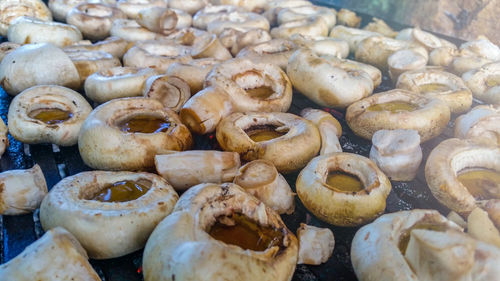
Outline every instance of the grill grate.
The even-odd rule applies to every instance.
[[[25,145],[15,140],[9,135],[10,146],[0,161],[1,171],[30,168],[36,163],[40,165],[46,178],[49,190],[63,177],[92,169],[85,165],[80,157],[77,146],[67,147],[59,147],[47,144],[41,145]],[[298,265],[293,278],[294,281],[334,280],[356,280],[350,260],[350,245],[353,237],[358,228],[335,227],[321,221],[308,212],[297,197],[295,214],[281,216],[288,226],[294,233],[302,222],[321,227],[328,227],[334,232],[336,243],[333,255],[326,263],[319,266]],[[417,177],[414,181],[406,183],[392,181],[393,188],[387,200],[386,213],[417,208],[429,208],[436,209],[446,214],[448,210],[437,202],[430,192],[425,181],[423,165],[431,149],[443,140],[453,136],[450,124],[443,134],[437,138],[423,145],[423,160]],[[42,235],[43,231],[39,224],[38,211],[32,214],[17,216],[0,216],[0,263],[6,262],[18,255],[22,250]],[[136,281],[143,280],[141,272],[142,250],[123,257],[107,260],[91,260],[91,263],[103,281]],[[347,125],[343,116],[343,112],[323,108],[331,113],[341,122],[343,134],[340,140],[344,151],[368,156],[371,143],[354,135]],[[214,135],[194,136],[195,144],[194,149],[204,150],[217,148],[218,145]],[[318,108],[318,106],[296,92],[290,112],[298,115],[301,109],[308,107]],[[0,116],[5,122],[9,104],[12,99],[0,87]],[[382,85],[377,88],[375,92],[381,92],[393,88],[387,75],[384,75]],[[299,172],[284,176],[295,191],[295,182]],[[364,25],[370,21],[372,17],[362,14]],[[400,24],[388,22],[397,29],[404,28]],[[328,5],[328,1],[313,1],[317,4]],[[459,44],[455,38],[445,38]],[[0,43],[6,39],[0,37]]]

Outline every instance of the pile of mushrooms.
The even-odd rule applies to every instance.
[[[297,264],[320,264],[329,261],[336,243],[332,231],[317,226],[357,227],[372,222],[358,231],[353,241],[351,259],[358,280],[440,280],[446,278],[474,280],[480,270],[488,280],[496,278],[500,253],[493,245],[500,246],[500,107],[500,48],[484,37],[457,46],[417,27],[396,31],[377,18],[361,29],[361,18],[353,11],[316,6],[307,0],[169,0],[49,0],[48,7],[40,0],[1,0],[0,5],[0,34],[10,41],[0,44],[0,85],[12,98],[7,118],[0,123],[0,153],[10,152],[8,133],[17,143],[77,147],[83,162],[91,171],[68,175],[48,191],[44,178],[45,166],[0,173],[0,215],[26,214],[40,208],[40,222],[47,233],[18,257],[0,267],[0,279],[16,277],[22,280],[100,280],[86,260],[116,258],[144,248],[142,269],[145,280],[178,280],[253,279],[291,281]],[[381,216],[389,205],[391,187],[424,174],[431,194],[452,211],[449,221],[433,210],[414,210]],[[279,214],[295,215],[296,207],[306,209],[305,221],[296,221],[298,239],[286,226]],[[353,154],[348,138],[354,132],[372,150]],[[439,136],[451,136],[454,126],[456,139],[439,140]],[[453,267],[455,260],[464,266]],[[357,61],[346,59],[350,53]]]

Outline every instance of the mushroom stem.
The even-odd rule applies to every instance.
[[[320,155],[322,155],[334,152],[342,152],[342,148],[340,144],[339,139],[342,133],[342,129],[340,123],[332,116],[328,113],[321,110],[307,108],[301,111],[301,116],[306,119],[313,122],[319,130],[321,138],[321,146]]]
[[[155,155],[155,164],[157,172],[171,184],[177,191],[185,190],[192,186],[202,183],[212,182],[213,183],[220,183],[232,181],[237,174],[240,167],[240,161],[239,154],[235,152],[205,151],[184,151],[186,152],[171,153],[164,155]]]
[[[5,215],[15,215],[28,213],[38,208],[42,200],[48,191],[43,173],[41,169],[37,164],[33,168],[25,170],[12,170],[4,172],[0,174],[0,186],[2,187],[0,190],[0,214]]]

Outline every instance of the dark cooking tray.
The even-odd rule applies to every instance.
[[[0,160],[1,171],[30,168],[36,163],[40,165],[45,175],[49,189],[58,182],[61,178],[91,169],[85,165],[80,157],[77,146],[67,147],[58,147],[54,145],[26,145],[15,140],[9,135],[10,146]],[[291,215],[281,216],[289,228],[295,232],[301,222],[321,227],[329,227],[333,232],[336,240],[334,253],[327,263],[317,266],[298,265],[293,280],[297,281],[330,280],[356,280],[350,260],[350,245],[353,237],[358,228],[335,227],[321,221],[308,212],[296,196],[296,211]],[[445,214],[449,211],[436,201],[428,189],[423,172],[424,163],[431,149],[443,140],[452,137],[452,121],[449,126],[440,137],[427,142],[422,146],[424,157],[417,178],[410,182],[392,182],[392,190],[387,200],[386,213],[419,208],[427,208],[436,209]],[[39,224],[38,211],[32,214],[17,216],[0,216],[0,263],[5,263],[20,253],[24,248],[43,235],[43,230]],[[107,260],[91,260],[91,263],[104,281],[135,281],[142,280],[141,268],[142,250],[124,257]],[[371,143],[354,135],[347,125],[343,117],[345,112],[322,108],[332,113],[341,123],[343,131],[340,141],[344,151],[368,156]],[[300,94],[295,92],[290,113],[299,114],[300,110],[307,107],[320,108]],[[195,136],[195,144],[194,149],[213,149],[217,147],[217,143],[213,135],[206,136]],[[6,119],[9,104],[12,99],[0,87],[0,117],[7,123]],[[393,89],[388,76],[384,74],[382,85],[377,88],[375,92],[379,92]],[[295,190],[295,183],[298,172],[284,176]],[[371,16],[361,15],[363,19],[362,27],[371,20]],[[397,31],[405,26],[389,22]],[[318,4],[328,5],[328,1],[314,1]],[[457,44],[461,42],[450,38],[446,38]],[[6,38],[0,37],[0,42]]]

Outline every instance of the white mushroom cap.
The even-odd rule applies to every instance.
[[[330,229],[312,226],[301,223],[300,227],[297,231],[297,235],[299,240],[299,258],[297,263],[299,264],[318,265],[327,261],[331,256],[333,252],[335,244],[335,241],[333,233]]]
[[[38,85],[60,85],[75,89],[79,87],[80,83],[80,78],[77,69],[69,57],[62,50],[51,44],[44,43],[42,44],[30,44],[22,46],[7,55],[0,64],[0,85],[11,95],[15,95],[30,87]]]
[[[7,35],[7,31],[12,21],[19,17],[24,16],[36,18],[42,21],[52,21],[52,14],[43,1],[39,0],[2,0],[0,3],[0,35],[4,36]]]

